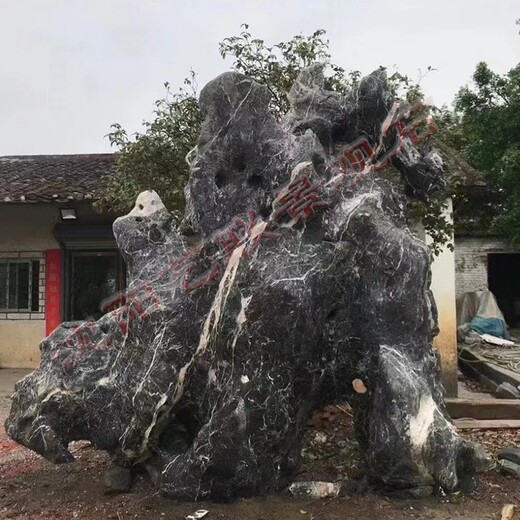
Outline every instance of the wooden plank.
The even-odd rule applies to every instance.
[[[457,429],[516,429],[520,428],[520,420],[486,420],[464,419],[455,419],[454,424]]]
[[[520,419],[520,399],[471,399],[447,398],[445,401],[450,416],[455,419],[464,418],[470,418],[482,420],[515,419],[514,420]]]
[[[464,346],[459,353],[459,364],[464,365],[468,365],[483,376],[491,380],[497,386],[506,381],[516,387],[520,386],[520,374],[506,368],[495,365],[475,351]]]
[[[491,390],[491,393],[494,393],[499,386],[493,381],[479,372],[470,362],[465,362],[459,357],[459,367],[462,372],[466,375],[473,379],[475,379],[483,385]]]

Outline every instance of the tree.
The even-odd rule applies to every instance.
[[[165,83],[166,93],[165,97],[155,102],[154,120],[143,122],[144,132],[135,134],[132,139],[119,124],[113,124],[108,137],[112,145],[118,149],[115,167],[107,179],[103,196],[99,204],[117,211],[124,212],[133,206],[137,195],[143,191],[152,188],[157,191],[176,219],[180,219],[183,213],[184,201],[183,189],[187,179],[189,167],[186,158],[195,145],[199,136],[202,119],[197,98],[197,88],[194,72],[185,81],[185,87],[173,93],[168,83]]]
[[[520,63],[503,76],[494,72],[483,61],[477,65],[473,77],[473,85],[461,88],[455,100],[455,121],[448,135],[457,140],[457,146],[472,166],[484,173],[495,202],[489,221],[489,230],[507,234],[515,242],[520,243]]]
[[[240,35],[226,38],[219,45],[220,54],[224,59],[229,56],[234,58],[234,69],[247,75],[267,86],[272,96],[270,108],[275,116],[279,119],[289,110],[289,104],[287,94],[301,70],[316,62],[322,62],[330,74],[326,80],[326,88],[339,92],[346,93],[360,77],[360,71],[347,72],[341,67],[331,62],[329,51],[329,41],[324,39],[325,31],[320,29],[309,36],[296,35],[289,42],[281,42],[269,48],[262,39],[253,39],[248,31],[249,26],[245,24]]]

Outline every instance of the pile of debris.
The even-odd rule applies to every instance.
[[[493,294],[489,291],[465,293],[457,309],[459,352],[460,367],[463,371],[488,387],[496,397],[507,399],[520,399],[520,343],[509,333],[507,324]]]
[[[468,292],[463,295],[458,304],[457,313],[457,331],[458,341],[470,344],[481,341],[496,342],[493,344],[512,344],[507,340],[511,339],[505,319],[492,292],[488,290],[484,291]]]

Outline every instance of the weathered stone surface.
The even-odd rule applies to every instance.
[[[506,459],[500,459],[498,462],[498,467],[503,473],[520,478],[520,464],[516,464],[516,463]]]
[[[520,465],[520,447],[511,446],[509,447],[504,448],[499,452],[498,457],[499,459],[503,459],[508,460],[517,464]]]
[[[104,478],[106,487],[105,494],[110,494],[125,493],[130,491],[132,487],[132,473],[131,469],[122,467],[117,465],[113,465],[106,470]]]
[[[98,322],[64,323],[41,343],[41,367],[18,383],[6,431],[14,439],[55,462],[68,462],[73,458],[66,446],[71,440],[88,439],[121,466],[144,465],[165,495],[186,499],[221,499],[280,491],[290,484],[299,465],[303,432],[310,414],[318,407],[338,399],[348,400],[355,411],[356,433],[366,457],[367,481],[387,490],[457,489],[461,478],[481,470],[485,455],[456,434],[443,403],[438,356],[431,346],[436,329],[436,309],[428,284],[430,256],[426,245],[413,237],[406,227],[404,194],[386,177],[402,175],[407,193],[424,198],[442,183],[442,159],[422,142],[416,147],[407,126],[395,124],[400,116],[381,71],[371,74],[347,97],[324,90],[321,65],[303,71],[290,94],[292,108],[283,121],[277,122],[268,110],[269,90],[241,74],[223,73],[202,90],[200,101],[205,120],[186,189],[188,211],[180,232],[154,193],[141,195],[134,211],[114,222],[114,234],[128,266],[129,289],[121,307],[109,310],[119,301],[105,302],[106,313]],[[376,158],[344,173],[342,163],[354,143],[358,160],[368,142]]]

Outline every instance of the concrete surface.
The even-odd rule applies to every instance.
[[[472,389],[463,381],[458,380],[458,397],[462,399],[472,399],[476,400],[487,399],[493,400],[497,399],[491,394],[486,392],[477,392]]]
[[[15,383],[24,377],[31,372],[31,370],[25,369],[0,369],[0,398],[5,397],[11,396],[14,391],[14,387]]]

